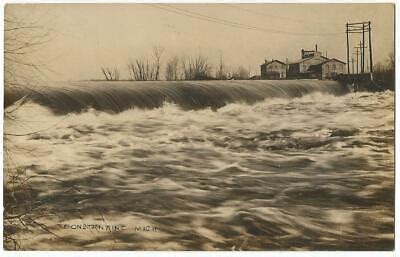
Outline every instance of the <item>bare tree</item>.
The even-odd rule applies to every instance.
[[[151,60],[148,58],[135,59],[134,61],[131,60],[128,64],[128,69],[130,76],[130,80],[144,81],[151,80],[160,80],[161,62],[161,58],[164,52],[164,48],[160,46],[154,46],[153,49],[153,55]]]
[[[132,60],[128,63],[129,79],[132,80],[144,81],[147,80],[159,80],[161,71],[161,57],[164,52],[164,48],[160,46],[154,46],[153,49],[153,59],[145,58],[140,59],[136,58],[134,61]]]
[[[395,58],[394,53],[390,53],[385,63],[377,63],[374,67],[374,74],[373,74],[375,82],[384,89],[388,89],[393,90],[395,89]]]
[[[39,13],[34,13],[30,8],[28,16],[22,14],[16,5],[6,5],[4,23],[4,75],[5,101],[8,102],[4,111],[4,116],[5,124],[12,123],[22,123],[14,113],[27,102],[28,96],[21,97],[13,93],[14,88],[28,88],[34,92],[39,80],[48,78],[46,72],[51,71],[47,66],[45,62],[41,62],[41,57],[38,53],[40,49],[46,45],[46,43],[52,40],[51,31],[43,16]],[[28,134],[20,134],[10,133],[5,125],[4,133],[4,192],[4,207],[3,222],[4,230],[3,245],[5,249],[12,250],[16,250],[22,248],[20,234],[22,231],[31,232],[35,229],[40,229],[52,233],[46,225],[38,221],[50,212],[44,208],[38,211],[36,206],[32,204],[34,202],[29,183],[30,177],[27,176],[26,169],[13,161],[12,154],[20,150],[29,155],[28,149],[17,147],[14,143],[13,139],[18,136],[24,136]],[[38,133],[38,131],[27,133],[30,134]]]
[[[156,80],[156,73],[157,69],[155,64],[146,59],[136,59],[135,61],[131,61],[128,65],[128,67],[130,75],[130,79],[132,80],[143,81],[152,80]]]
[[[182,58],[182,67],[184,75],[184,79],[187,80],[202,80],[209,79],[211,78],[210,74],[211,66],[208,62],[207,58],[200,54],[193,58]]]
[[[120,74],[118,69],[116,68],[112,69],[110,68],[106,68],[102,67],[101,69],[104,76],[107,81],[115,81],[119,80]]]
[[[395,69],[395,56],[393,52],[392,51],[389,55],[388,60],[388,64],[389,68],[393,69],[394,71]]]
[[[4,77],[5,87],[20,86],[27,87],[35,84],[36,80],[46,76],[45,72],[50,71],[46,64],[41,62],[39,55],[36,54],[45,44],[52,40],[50,27],[42,24],[40,19],[29,21],[23,21],[19,18],[16,18],[8,8],[6,8],[4,23]]]
[[[165,74],[166,80],[178,80],[178,70],[179,58],[176,56],[174,56],[170,59],[169,59],[166,65],[166,72]]]
[[[220,62],[218,68],[216,72],[216,79],[222,80],[226,80],[227,79],[227,75],[225,70],[225,66],[222,58],[222,54],[220,54]]]
[[[154,63],[155,75],[154,80],[159,80],[160,71],[161,65],[161,57],[164,51],[164,48],[160,46],[155,46],[154,48],[153,46]]]

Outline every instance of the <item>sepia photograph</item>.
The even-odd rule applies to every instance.
[[[3,3],[4,18],[3,211],[3,251],[314,251],[395,251],[395,3],[302,3],[276,3]]]

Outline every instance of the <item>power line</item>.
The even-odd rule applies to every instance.
[[[152,4],[149,6],[153,7],[184,16],[202,20],[236,28],[249,30],[253,30],[267,33],[282,34],[294,35],[303,36],[331,36],[336,35],[342,33],[328,33],[322,34],[312,33],[308,33],[292,32],[279,30],[267,29],[262,28],[255,26],[242,23],[234,22],[227,20],[206,15],[200,14],[196,12],[191,11],[168,5],[162,5]]]
[[[220,24],[234,27],[244,29],[248,29],[248,27],[239,26],[232,23],[226,22],[221,22],[217,20],[219,19],[214,18],[210,19],[210,18],[205,19],[191,14],[187,12],[183,12],[178,10],[170,9],[168,9],[173,7],[166,8],[155,4],[150,4],[149,6],[164,10],[170,12],[188,17],[199,19],[205,21],[213,22],[216,23]],[[162,5],[165,6],[167,5]]]
[[[357,53],[359,48],[360,51],[361,63],[361,73],[364,74],[365,70],[365,48],[369,48],[370,69],[369,70],[369,71],[371,75],[373,70],[372,53],[371,32],[371,23],[369,20],[368,22],[346,23],[346,27],[347,47],[347,62],[348,64],[349,62],[349,43],[350,45],[349,38],[350,34],[354,33],[361,34],[362,34],[362,41],[360,41],[359,46],[355,48],[357,48]],[[366,46],[365,37],[365,33],[368,33],[369,40],[369,47]],[[349,64],[348,65],[348,74],[350,74],[350,69]],[[368,62],[367,65],[368,67]]]
[[[302,23],[304,24],[309,21],[307,21],[303,19],[299,19],[290,17],[285,17],[277,15],[269,14],[262,12],[254,10],[247,9],[236,5],[231,4],[227,4],[223,6],[226,6],[235,9],[258,15],[263,17],[280,19],[286,21],[290,21],[298,23]],[[336,35],[342,34],[339,32],[330,32],[326,33],[316,33],[314,34],[320,36],[329,35]],[[314,33],[308,33],[310,35]]]
[[[256,30],[260,29],[264,30],[262,28],[258,28],[254,26],[249,25],[235,22],[218,18],[213,17],[206,15],[200,14],[195,12],[180,8],[167,5],[168,7],[173,9],[184,13],[188,13],[195,16],[196,17],[204,18],[210,21],[214,21],[224,25],[233,26],[240,28],[252,30]],[[280,31],[275,30],[272,30],[272,31],[281,33],[280,32]]]
[[[242,23],[234,22],[227,20],[213,17],[201,14],[191,11],[168,5],[168,7],[185,13],[189,13],[193,15],[198,15],[196,16],[202,17],[224,23],[224,25],[230,25],[242,27],[245,29],[254,30],[271,33],[282,34],[303,35],[316,36],[316,35],[320,36],[322,34],[307,33],[289,32],[287,31],[266,29],[246,24]],[[326,35],[337,34],[342,34],[340,33],[326,33]]]
[[[223,6],[225,6],[243,11],[250,13],[252,13],[261,16],[271,18],[276,18],[280,19],[285,20],[285,21],[290,20],[294,22],[307,22],[304,20],[300,19],[296,19],[289,17],[284,17],[276,15],[268,14],[267,14],[263,12],[252,10],[237,6],[238,5],[231,4],[227,4]]]

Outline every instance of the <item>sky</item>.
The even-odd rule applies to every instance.
[[[274,59],[294,61],[300,58],[300,49],[314,49],[316,43],[321,51],[329,57],[346,61],[346,22],[372,21],[372,45],[374,62],[384,62],[394,50],[394,4],[268,4],[10,4],[6,5],[5,16],[29,22],[36,22],[49,32],[51,40],[38,47],[34,54],[35,60],[46,65],[50,72],[46,76],[52,80],[62,81],[94,79],[102,79],[101,67],[119,68],[122,78],[128,78],[127,64],[130,60],[151,56],[153,47],[160,46],[164,48],[162,63],[173,56],[194,56],[200,54],[207,57],[215,69],[221,58],[228,69],[236,69],[239,65],[252,70],[252,74],[260,74],[259,66],[266,59]],[[355,47],[360,40],[359,35],[351,34],[350,46]]]

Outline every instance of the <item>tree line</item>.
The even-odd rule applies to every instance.
[[[152,53],[149,57],[132,59],[127,64],[127,68],[129,75],[128,80],[137,81],[155,81],[164,79],[169,81],[186,80],[216,80],[239,79],[249,79],[251,75],[251,71],[242,66],[240,66],[235,69],[228,69],[223,60],[221,54],[219,64],[214,67],[211,64],[208,58],[202,54],[191,56],[184,55],[180,56],[174,55],[170,58],[163,60],[165,49],[160,46],[154,46]],[[116,81],[121,80],[119,69],[114,67],[100,67],[105,80],[110,81]]]
[[[374,66],[374,74],[373,72],[374,81],[379,85],[386,89],[394,90],[395,88],[395,57],[394,53],[390,53],[388,57],[384,63],[379,63]]]

